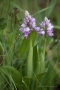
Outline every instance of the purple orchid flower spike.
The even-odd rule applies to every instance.
[[[45,17],[43,22],[40,23],[40,25],[43,31],[44,29],[46,35],[47,34],[49,36],[54,36],[53,29],[53,25],[49,22],[51,21],[47,19],[49,18]]]
[[[23,24],[22,24],[20,29],[19,30],[23,33],[25,38],[27,38],[30,33],[34,30],[39,34],[42,35],[54,36],[53,29],[53,25],[49,22],[51,21],[47,19],[49,18],[45,17],[43,22],[40,23],[40,27],[37,27],[36,23],[36,19],[31,16],[28,11],[25,10],[25,15]]]
[[[33,31],[31,30],[35,30],[36,26],[36,22],[35,18],[34,18],[28,13],[29,12],[25,10],[25,16],[23,24],[21,26],[20,31],[22,31],[22,33],[23,33],[25,38],[29,37],[27,36]]]

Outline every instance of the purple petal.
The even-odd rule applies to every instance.
[[[45,22],[41,22],[40,25],[40,26],[45,28]]]

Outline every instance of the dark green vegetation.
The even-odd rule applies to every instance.
[[[0,0],[0,90],[60,90],[58,87],[60,84],[60,0]],[[46,47],[45,56],[43,53],[44,45],[44,37],[42,37],[36,34],[36,32],[32,32],[32,44],[33,46],[31,51],[30,44],[30,37],[29,35],[28,39],[25,39],[22,34],[19,30],[21,24],[22,24],[24,16],[24,10],[28,10],[31,15],[36,18],[37,22],[37,24],[43,20],[46,15],[51,21],[54,26],[54,37],[47,37],[46,42]],[[33,59],[33,73],[32,77],[27,76],[27,59],[31,60],[30,59],[32,58]],[[33,57],[30,56],[32,56],[31,54],[33,51]],[[32,65],[31,65],[29,65],[31,69]],[[27,53],[29,52],[30,54]]]

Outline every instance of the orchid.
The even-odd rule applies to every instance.
[[[25,15],[23,24],[21,26],[20,30],[24,35],[25,38],[27,38],[30,33],[34,30],[41,35],[44,35],[45,34],[45,30],[44,32],[40,27],[37,27],[36,23],[36,19],[31,16],[28,12],[29,11],[25,11]]]
[[[22,31],[22,33],[23,33],[25,38],[27,38],[29,34],[30,34],[32,30],[35,30],[36,26],[36,22],[35,18],[32,17],[28,12],[29,11],[25,11],[25,16],[23,24],[21,26],[20,31]]]
[[[53,25],[49,22],[51,21],[47,19],[49,18],[45,17],[43,22],[40,23],[40,25],[42,29],[43,30],[44,30],[46,35],[50,36],[54,36],[53,29]]]

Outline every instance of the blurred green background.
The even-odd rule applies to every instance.
[[[25,68],[25,62],[27,61],[25,61],[27,57],[29,46],[29,39],[27,40],[25,40],[23,36],[19,30],[21,24],[22,24],[24,16],[24,11],[27,10],[28,10],[31,15],[36,18],[37,22],[37,25],[39,25],[39,23],[43,20],[45,16],[49,18],[54,26],[54,38],[53,36],[50,40],[48,37],[47,44],[47,48],[46,53],[48,57],[49,60],[51,57],[54,62],[59,64],[60,62],[60,0],[0,0],[0,67],[4,66],[4,65],[8,66],[12,66],[16,68],[17,70],[21,71],[21,72],[23,75],[24,76],[26,72],[24,72]],[[6,76],[5,78],[1,72],[0,73],[0,90],[17,90],[16,88],[14,89],[12,85],[10,86],[7,81],[9,81],[10,84],[11,82],[10,78],[6,80]],[[60,83],[60,79],[59,75],[58,75],[56,79],[55,80],[55,84],[52,78],[52,81],[50,83],[52,84],[53,83],[58,86]],[[43,40],[39,38],[39,37],[38,35],[35,43],[33,46],[37,43],[38,43],[39,40]],[[33,43],[35,39],[35,34],[33,32],[32,36],[33,34]],[[42,90],[53,90],[53,88],[44,89]],[[52,77],[54,73],[51,73],[51,75],[50,77]],[[46,80],[46,84],[47,83],[49,79],[50,80],[48,76],[48,80]],[[52,67],[49,67],[50,71],[51,71]],[[50,52],[48,54],[48,47]],[[49,76],[50,75],[49,72],[46,76],[47,77],[48,74]],[[34,50],[36,50],[36,47],[34,47]],[[42,43],[40,45],[42,48]],[[43,84],[45,85],[45,81]],[[11,86],[12,88],[12,89],[10,88]],[[59,90],[60,90],[60,89],[56,89]],[[27,90],[29,90],[28,88]],[[32,90],[31,88],[30,90]],[[39,90],[38,88],[37,90]],[[35,64],[36,66],[36,63]],[[53,67],[53,64],[52,65]]]

